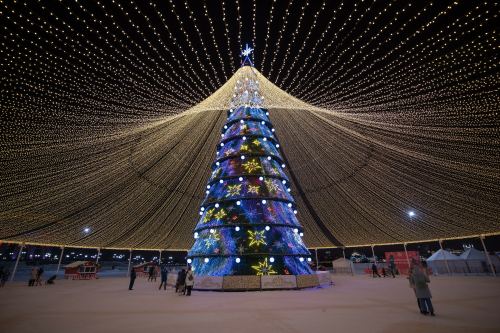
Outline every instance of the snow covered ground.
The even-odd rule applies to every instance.
[[[193,292],[192,297],[178,297],[170,288],[158,290],[159,282],[148,282],[146,278],[138,278],[132,291],[128,290],[128,278],[118,277],[84,281],[58,280],[54,286],[29,287],[23,282],[7,283],[5,287],[0,289],[0,332],[94,332],[146,332],[160,330],[166,332],[288,332],[454,332],[500,332],[500,278],[481,276],[445,276],[431,277],[430,286],[437,317],[424,316],[419,313],[415,297],[405,277],[375,279],[367,276],[334,276],[335,286],[320,289],[256,292]]]

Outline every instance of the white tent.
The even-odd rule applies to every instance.
[[[462,254],[460,257],[466,261],[470,273],[481,273],[485,272],[489,265],[488,259],[486,253],[479,251],[475,249],[471,248]],[[500,261],[498,257],[489,255],[492,264],[496,269],[500,269]]]
[[[444,259],[443,252],[447,262],[451,273],[457,273],[459,274],[467,272],[467,265],[465,260],[455,255],[443,250],[439,250],[426,260],[427,265],[429,268],[433,268],[436,274],[447,274],[446,264]]]
[[[340,258],[333,261],[332,260],[332,264],[333,268],[348,268],[353,267],[353,262],[349,259],[346,258],[344,262],[344,258]]]

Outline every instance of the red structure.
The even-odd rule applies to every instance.
[[[160,266],[156,265],[152,262],[148,262],[146,263],[145,263],[133,266],[133,267],[136,272],[137,277],[148,277],[149,275],[150,268],[154,266],[158,277],[160,274],[159,275]]]
[[[87,280],[88,279],[93,279],[97,278],[99,267],[90,261],[78,261],[61,267],[65,269],[64,277],[62,278],[67,279],[78,280],[83,279]]]

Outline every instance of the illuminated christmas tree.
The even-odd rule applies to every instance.
[[[194,231],[195,243],[188,255],[188,263],[192,263],[196,276],[253,275],[285,274],[298,275],[313,273],[307,262],[311,260],[309,252],[302,240],[303,230],[296,217],[295,203],[290,194],[289,181],[283,170],[286,167],[278,152],[279,144],[274,135],[274,128],[268,117],[270,113],[264,108],[263,97],[259,91],[259,84],[252,63],[248,57],[252,50],[247,47],[242,54],[246,57],[239,72],[226,124],[223,127],[216,158],[213,165],[213,173],[207,185],[207,195],[200,208],[201,217]]]

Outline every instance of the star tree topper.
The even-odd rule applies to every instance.
[[[247,61],[253,68],[253,65],[250,59],[249,60],[249,55],[251,54],[254,49],[248,47],[248,44],[246,44],[246,49],[242,51],[242,55],[245,57],[242,64],[242,67],[244,67]]]

